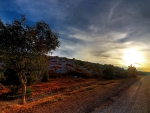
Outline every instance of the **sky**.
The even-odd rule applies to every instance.
[[[138,70],[145,71],[150,71],[150,58],[149,60],[150,52],[150,0],[0,0],[0,17],[3,22],[7,23],[11,23],[15,19],[20,19],[21,15],[25,15],[27,19],[28,23],[33,24],[39,21],[43,20],[47,22],[50,26],[53,31],[57,30],[59,34],[59,40],[61,43],[60,47],[55,51],[54,50],[52,56],[57,56],[70,58],[74,58],[80,60],[103,64],[110,64],[121,67],[125,68],[132,63]]]

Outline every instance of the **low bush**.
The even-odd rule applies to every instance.
[[[8,100],[14,100],[20,98],[22,94],[22,92],[20,88],[17,88],[13,86],[11,86],[10,89],[11,90],[7,93],[3,93],[1,96],[1,98]],[[26,91],[26,97],[30,97],[33,93],[33,90],[29,88],[27,88]]]
[[[76,70],[72,70],[67,73],[67,74],[71,76],[76,77],[86,78],[90,78],[91,76],[92,75],[86,72]]]
[[[26,91],[26,97],[30,97],[33,93],[33,90],[31,88],[27,88]]]
[[[49,82],[49,73],[46,71],[44,74],[43,79],[42,77],[42,82]]]
[[[12,85],[10,87],[9,85],[10,91],[6,93],[4,93],[0,96],[4,99],[8,100],[12,100],[16,99],[20,97],[19,88],[19,87]]]

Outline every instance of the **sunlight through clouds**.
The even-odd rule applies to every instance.
[[[5,22],[11,22],[15,18],[19,19],[21,14],[25,15],[28,20],[29,24],[34,24],[35,22],[43,20],[50,24],[51,30],[57,30],[59,34],[61,44],[57,51],[54,51],[52,55],[55,56],[74,58],[81,60],[105,64],[111,64],[126,68],[129,63],[134,63],[139,69],[144,70],[150,71],[149,65],[150,59],[149,61],[150,51],[149,47],[150,39],[150,18],[149,14],[150,10],[150,1],[148,0],[140,1],[142,0],[132,0],[128,1],[124,0],[89,0],[83,1],[85,0],[43,0],[39,1],[35,0],[15,0],[13,1],[8,0],[0,2],[0,18]],[[129,48],[136,48],[136,52],[130,52]],[[128,61],[128,64],[124,63]]]
[[[124,53],[123,59],[126,65],[128,66],[132,64],[134,66],[139,67],[144,61],[144,57],[143,59],[142,53],[141,53],[135,49],[133,48],[129,48],[131,49],[126,49]]]

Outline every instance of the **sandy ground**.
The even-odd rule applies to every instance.
[[[82,80],[73,85],[66,87],[68,86],[63,87],[61,86],[62,91],[59,90],[55,95],[50,95],[48,96],[49,93],[46,93],[46,94],[46,96],[37,100],[29,102],[25,105],[21,106],[22,105],[14,105],[5,107],[5,109],[3,109],[2,113],[84,113],[99,112],[118,100],[118,95],[122,93],[125,89],[126,90],[136,82],[136,81],[141,80],[141,77],[136,77],[138,78],[132,78],[116,80],[106,81],[101,81],[93,80],[87,81]],[[45,94],[45,93],[41,93],[41,95],[44,94]],[[69,81],[68,84],[70,83]]]

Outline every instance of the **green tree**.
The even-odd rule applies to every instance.
[[[128,65],[127,74],[127,76],[136,76],[137,75],[137,71],[136,67],[132,66],[132,63],[129,67]]]
[[[26,102],[25,95],[26,97],[26,90],[27,76],[30,76],[33,72],[37,70],[37,65],[36,61],[40,61],[38,60],[42,58],[39,56],[42,56],[53,50],[54,50],[58,47],[60,43],[58,39],[58,33],[51,30],[49,26],[46,22],[42,21],[38,22],[34,25],[33,26],[29,26],[26,22],[26,20],[25,16],[22,16],[21,20],[19,20],[15,19],[11,24],[7,23],[3,23],[0,19],[0,51],[1,55],[0,56],[3,61],[6,68],[9,67],[14,70],[19,78],[20,84],[22,88],[22,104],[25,104]]]

